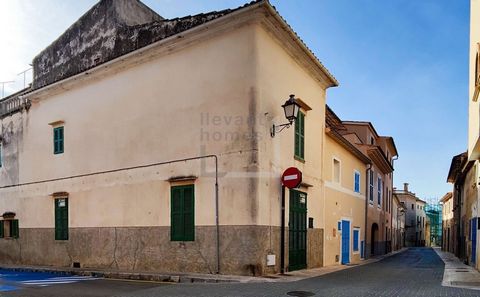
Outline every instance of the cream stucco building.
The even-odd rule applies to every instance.
[[[425,246],[425,235],[426,215],[425,210],[426,202],[416,196],[414,192],[410,191],[408,183],[404,183],[403,190],[394,189],[394,194],[403,205],[405,212],[405,231],[404,244],[406,247],[421,246]]]
[[[454,224],[454,214],[453,210],[454,208],[453,193],[449,192],[442,197],[440,201],[442,204],[442,231],[443,235],[442,250],[453,253],[455,252],[454,249],[456,241],[456,232]]]
[[[372,255],[383,254],[391,251],[393,238],[392,199],[393,163],[398,154],[392,137],[379,136],[370,122],[341,121],[326,105],[326,90],[339,84],[267,0],[255,1],[237,8],[166,20],[138,0],[101,0],[33,60],[34,77],[31,86],[0,101],[0,215],[0,263],[12,265],[37,265],[145,271],[190,272],[256,275],[355,262]],[[280,175],[291,166],[302,171],[302,182],[294,189],[282,191]],[[291,93],[301,108],[295,121],[279,130],[287,122],[282,106]],[[285,232],[281,233],[282,219],[282,194],[285,199]]]
[[[240,8],[166,20],[136,0],[102,0],[33,60],[34,78],[32,86],[1,101],[1,129],[0,210],[3,215],[0,249],[0,262],[7,264],[49,265],[182,272],[260,274],[280,271],[280,176],[287,167],[295,166],[303,172],[303,182],[298,189],[287,191],[286,217],[287,227],[285,265],[287,270],[324,266],[325,203],[322,150],[324,145],[325,101],[327,88],[336,86],[337,82],[267,1],[256,1]],[[301,102],[301,119],[291,128],[271,137],[271,126],[286,122],[281,106],[292,92]]]
[[[394,192],[393,196],[392,219],[392,250],[399,250],[405,246],[405,227],[406,207],[399,199],[397,195]]]

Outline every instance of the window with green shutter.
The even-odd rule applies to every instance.
[[[56,127],[53,129],[54,139],[54,154],[60,154],[64,152],[64,127],[62,126],[60,127]]]
[[[194,185],[187,185],[183,186],[171,186],[171,241],[194,241],[195,237],[194,213]]]
[[[0,220],[0,238],[19,238],[19,225],[18,220],[14,219],[8,219],[4,220]]]
[[[55,199],[55,240],[68,240],[68,233],[69,229],[68,222],[68,199],[66,198],[57,198],[59,199]]]
[[[15,219],[10,222],[10,236],[13,238],[19,238],[19,227],[18,220]]]
[[[305,118],[305,114],[300,111],[299,110],[297,119],[295,122],[295,149],[294,154],[295,158],[297,158],[301,160],[304,160],[304,152],[305,124],[304,126]]]

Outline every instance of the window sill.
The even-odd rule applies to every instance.
[[[295,155],[294,158],[296,160],[300,162],[305,163],[305,160],[304,159],[300,157]]]

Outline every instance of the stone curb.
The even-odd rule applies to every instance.
[[[182,283],[225,283],[240,282],[238,279],[229,279],[213,277],[208,277],[185,275],[150,273],[121,272],[88,270],[61,268],[26,267],[16,267],[0,266],[0,269],[22,272],[42,272],[63,275],[91,276],[95,277],[112,279],[135,280],[159,282]]]
[[[320,276],[355,267],[374,263],[407,250],[407,248],[406,248],[384,255],[366,260],[353,266],[338,266],[338,268],[330,271],[320,271],[309,274],[308,270],[298,271],[302,274],[283,277],[280,275],[270,275],[270,277],[252,277],[242,276],[224,275],[216,276],[188,274],[175,274],[139,272],[128,272],[110,271],[92,270],[77,268],[32,267],[0,266],[0,269],[22,272],[43,272],[64,275],[69,275],[90,276],[110,279],[131,280],[176,283],[230,283],[253,282],[257,283],[278,282],[292,282],[310,278]]]

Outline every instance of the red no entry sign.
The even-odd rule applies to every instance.
[[[283,174],[281,180],[283,185],[288,188],[295,188],[299,186],[302,181],[302,174],[300,170],[294,167],[289,167],[291,168],[286,169]]]

